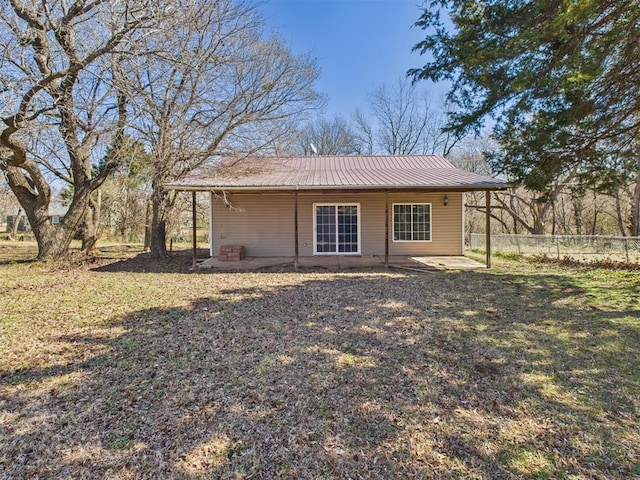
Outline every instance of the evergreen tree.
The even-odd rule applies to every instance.
[[[568,174],[595,185],[601,182],[610,188],[612,180],[637,178],[638,136],[640,129],[640,3],[636,0],[607,1],[579,0],[433,0],[428,3],[416,25],[428,31],[428,36],[414,48],[430,58],[423,67],[409,72],[414,79],[447,80],[453,84],[447,99],[458,108],[451,115],[449,129],[460,134],[481,128],[487,118],[494,120],[494,133],[502,148],[490,157],[494,168],[538,191],[543,191],[556,179]]]

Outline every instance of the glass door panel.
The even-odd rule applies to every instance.
[[[358,205],[316,205],[315,217],[316,229],[316,249],[315,253],[358,253]]]

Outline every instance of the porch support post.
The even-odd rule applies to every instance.
[[[294,266],[297,270],[299,259],[299,249],[298,226],[298,192],[297,189],[294,193],[294,237]]]
[[[214,200],[214,196],[213,192],[209,192],[209,253],[210,257],[214,257],[214,228],[213,224],[214,218],[213,219]]]
[[[388,191],[385,195],[385,266],[388,267],[389,261],[389,198]]]
[[[192,264],[194,271],[197,266],[197,250],[196,229],[197,225],[196,224],[196,191],[193,191],[192,194]]]
[[[486,238],[485,240],[486,250],[486,266],[488,269],[491,268],[491,223],[490,219],[491,201],[491,191],[487,190],[485,191],[486,215],[486,224],[485,228],[486,232],[485,234]]]

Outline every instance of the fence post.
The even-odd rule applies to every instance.
[[[557,255],[557,259],[560,260],[560,246],[559,239],[556,235],[556,241]]]

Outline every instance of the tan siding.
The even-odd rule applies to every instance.
[[[313,230],[314,204],[331,203],[360,204],[361,248],[362,255],[384,254],[384,193],[365,193],[363,194],[299,194],[299,243],[301,256],[313,256]]]
[[[463,214],[462,193],[454,192],[446,194],[448,198],[448,206],[443,206],[444,193],[414,194],[415,195],[399,194],[390,195],[390,211],[393,203],[431,203],[432,217],[432,242],[396,242],[390,241],[390,255],[463,255],[462,232],[462,218]]]
[[[232,204],[243,211],[225,208],[220,198],[214,201],[213,253],[218,253],[220,245],[237,244],[245,246],[247,256],[294,256],[293,194],[233,194]],[[412,194],[389,194],[390,229],[389,248],[390,255],[459,255],[463,254],[462,237],[462,193],[447,193],[449,200],[447,207],[443,206],[444,193]],[[360,203],[361,255],[384,255],[385,243],[385,193],[331,194],[299,193],[298,198],[299,232],[299,256],[313,256],[313,203]],[[432,241],[411,243],[392,242],[392,203],[432,203]]]
[[[234,208],[226,208],[220,198],[214,199],[213,218],[213,249],[214,255],[218,254],[221,245],[244,245],[246,256],[292,256],[294,251],[294,206],[293,195],[287,194],[276,194],[248,195],[234,194],[231,199]]]

